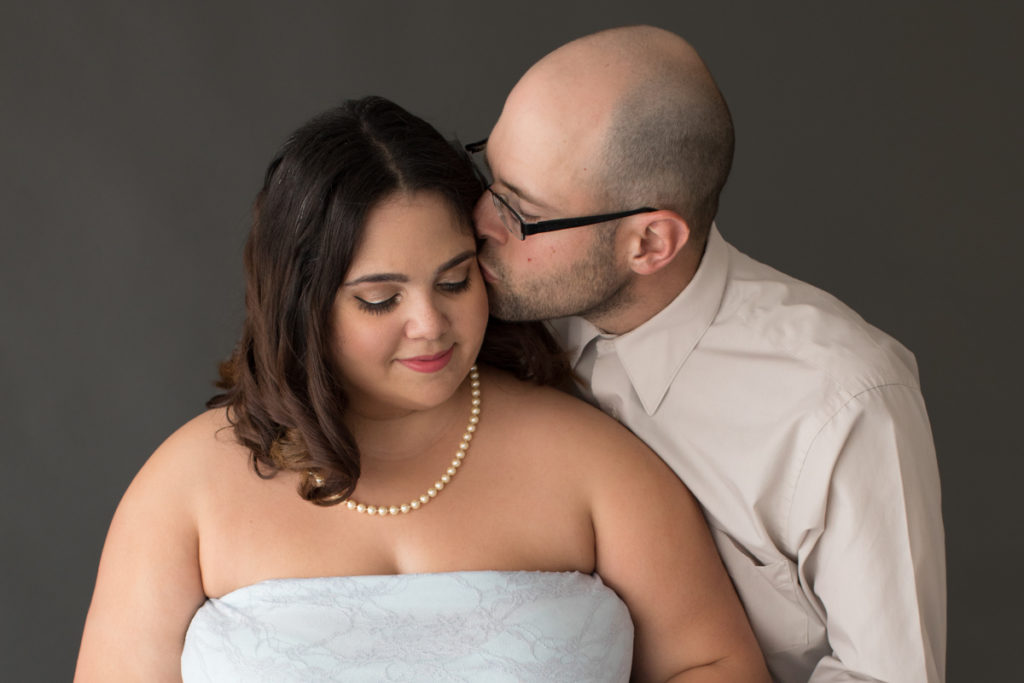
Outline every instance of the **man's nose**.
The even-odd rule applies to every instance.
[[[473,212],[476,233],[479,238],[493,240],[503,245],[511,235],[505,227],[498,216],[489,192],[485,191],[477,201]]]

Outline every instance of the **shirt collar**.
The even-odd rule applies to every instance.
[[[578,316],[551,321],[551,325],[564,343],[572,366],[577,365],[584,346],[597,336],[613,340],[616,353],[648,416],[656,412],[676,375],[716,316],[722,300],[728,275],[729,249],[716,226],[712,225],[703,256],[694,277],[677,297],[654,316],[633,330],[618,336],[604,334],[595,326]]]

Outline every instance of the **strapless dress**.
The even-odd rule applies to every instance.
[[[624,602],[596,576],[575,572],[473,571],[448,573],[284,579],[264,581],[206,601],[194,615],[186,635],[181,663],[183,682],[268,681],[273,683],[331,681],[629,681],[634,627]]]

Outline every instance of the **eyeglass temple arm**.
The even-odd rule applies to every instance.
[[[524,235],[534,234],[595,224],[647,212],[653,212],[659,210],[651,207],[644,207],[638,209],[622,212],[589,216],[578,218],[556,219],[534,223],[527,223],[522,226]]]

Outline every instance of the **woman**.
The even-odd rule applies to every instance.
[[[76,680],[470,680],[627,680],[658,680],[759,680],[767,677],[752,634],[693,500],[675,476],[626,430],[596,410],[555,390],[523,382],[497,367],[477,363],[478,355],[523,377],[554,379],[559,373],[542,339],[517,327],[485,333],[488,307],[469,216],[481,189],[467,160],[427,124],[381,98],[367,98],[326,113],[297,130],[268,169],[246,248],[247,318],[241,342],[221,374],[224,393],[211,399],[210,409],[178,430],[150,458],[126,492],[111,524],[83,637]]]

